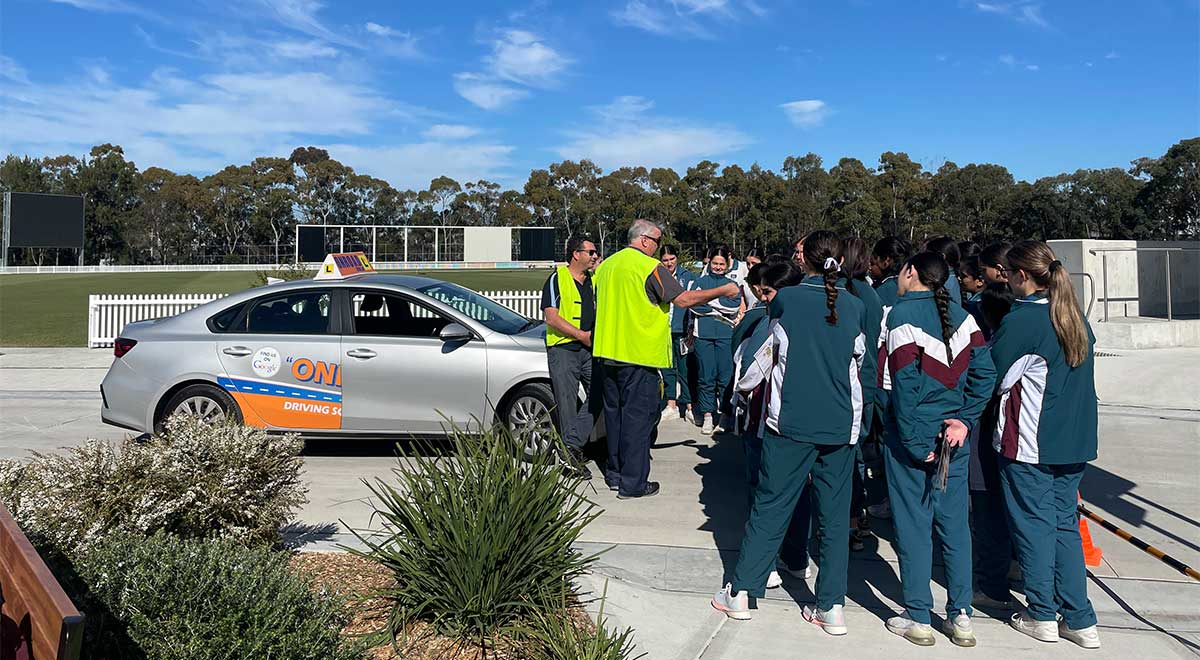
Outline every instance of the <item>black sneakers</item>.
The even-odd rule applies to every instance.
[[[645,497],[650,497],[658,494],[660,487],[659,482],[648,482],[646,487],[640,494],[623,494],[619,493],[617,496],[618,499],[633,499]]]
[[[569,477],[577,478],[585,481],[592,479],[592,474],[587,465],[587,460],[580,449],[571,447],[567,447],[562,457],[562,466],[563,474]]]

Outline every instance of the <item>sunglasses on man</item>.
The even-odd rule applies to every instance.
[[[588,250],[581,249],[574,251],[577,252],[583,252],[589,255],[589,256],[593,256],[597,255],[598,251],[594,249]]]

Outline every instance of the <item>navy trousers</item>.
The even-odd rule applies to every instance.
[[[646,490],[650,468],[650,452],[660,415],[660,377],[658,369],[635,365],[616,364],[605,360],[599,360],[596,365],[602,370],[602,386],[603,408],[607,437],[608,458],[605,475],[606,483],[618,486],[618,494],[637,495]]]

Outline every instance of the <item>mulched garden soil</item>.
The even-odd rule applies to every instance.
[[[370,634],[386,628],[389,606],[385,600],[371,595],[378,590],[385,589],[395,584],[392,573],[373,562],[345,552],[302,552],[294,555],[290,562],[292,569],[313,579],[314,587],[336,593],[346,598],[351,618],[342,633],[349,637]],[[503,649],[489,649],[486,656],[478,645],[466,645],[462,642],[440,636],[423,622],[410,627],[408,638],[397,652],[390,643],[371,648],[368,655],[372,660],[498,660],[502,658],[517,660],[528,656],[514,645]],[[594,625],[580,606],[571,614],[583,627]]]

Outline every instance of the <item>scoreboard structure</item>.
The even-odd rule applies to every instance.
[[[84,196],[17,192],[5,192],[3,199],[3,213],[0,243],[0,268],[7,267],[9,250],[13,248],[44,248],[77,249],[79,253],[79,265],[83,264],[84,234],[84,216],[86,200]]]

